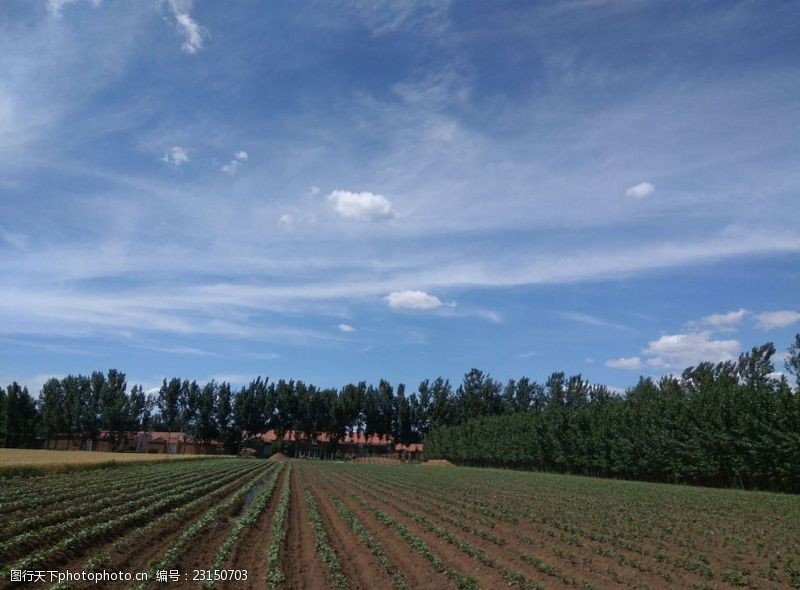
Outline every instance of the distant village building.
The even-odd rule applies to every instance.
[[[363,433],[347,433],[338,439],[335,450],[332,446],[331,434],[325,432],[319,433],[314,438],[309,438],[301,431],[289,430],[284,433],[282,445],[276,445],[279,439],[279,435],[275,430],[271,430],[258,436],[261,456],[270,456],[274,451],[276,447],[285,449],[290,446],[295,457],[322,458],[328,458],[331,454],[348,459],[352,459],[373,456],[390,456],[394,453],[399,453],[398,459],[417,461],[422,459],[423,445],[418,443],[410,445],[395,445],[389,436],[367,435]]]
[[[56,450],[77,450],[111,452],[133,452],[163,454],[200,455],[218,455],[224,453],[223,445],[217,441],[199,442],[182,432],[148,431],[113,433],[102,431],[95,439],[88,439],[73,435],[65,434],[60,434],[45,441],[44,448]]]

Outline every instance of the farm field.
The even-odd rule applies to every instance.
[[[132,582],[116,586],[211,588],[213,583],[192,580],[195,570],[247,570],[247,580],[217,583],[217,588],[425,588],[800,588],[800,499],[796,496],[615,481],[499,470],[407,465],[219,459],[133,465],[120,468],[4,480],[0,492],[0,586],[9,587],[10,569],[149,572],[180,570],[182,579],[169,584]],[[90,582],[60,587],[98,587]]]
[[[130,463],[150,461],[178,460],[197,457],[198,456],[155,454],[83,451],[34,450],[27,449],[0,448],[0,473],[5,469],[26,467],[39,468],[56,471],[65,468],[103,463]]]

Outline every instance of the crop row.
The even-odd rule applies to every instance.
[[[598,533],[586,532],[577,527],[560,522],[556,518],[525,507],[522,500],[516,502],[513,507],[496,503],[491,504],[470,498],[463,498],[459,503],[481,516],[491,515],[494,519],[505,522],[518,524],[522,522],[533,524],[537,532],[551,539],[557,539],[565,544],[579,547],[588,546],[592,552],[604,557],[611,557],[641,571],[659,574],[660,570],[655,572],[635,559],[620,553],[613,554],[595,542],[606,543],[615,547],[644,556],[650,556],[649,552],[633,543],[617,537],[608,537]],[[440,492],[427,486],[421,485],[415,488],[418,494],[421,488],[426,492],[426,499],[435,498],[443,501],[450,500],[451,496],[444,497]],[[402,488],[406,483],[391,479],[390,486]],[[517,538],[532,546],[530,539],[522,535]],[[673,563],[681,568],[685,565],[685,560],[677,560]],[[492,540],[490,534],[478,533],[483,539]],[[670,561],[666,555],[662,554],[662,561]],[[545,525],[553,530],[543,528],[539,525]],[[437,517],[447,520],[442,514]]]
[[[160,559],[151,564],[148,570],[149,579],[153,579],[157,571],[170,569],[174,566],[179,555],[189,543],[204,531],[222,514],[236,506],[253,488],[268,475],[262,471],[259,475],[240,488],[231,496],[222,502],[211,507],[204,512],[202,516],[189,525],[182,533],[175,538]],[[146,586],[146,582],[136,586],[136,590],[140,590]]]
[[[708,578],[713,577],[707,565],[700,567],[690,560],[673,558],[663,553],[658,556],[659,565],[651,566],[623,552],[609,550],[602,543],[643,555],[648,556],[646,551],[622,540],[608,537],[595,533],[586,533],[574,527],[560,523],[554,519],[538,512],[534,513],[520,506],[521,500],[514,509],[505,505],[496,515],[500,520],[533,523],[536,531],[547,540],[538,544],[542,548],[550,551],[574,565],[578,560],[574,554],[557,548],[553,543],[557,540],[566,545],[587,549],[596,555],[616,562],[639,572],[663,578],[666,582],[674,582],[672,576],[663,565],[667,564],[690,573]],[[572,576],[568,576],[553,565],[545,563],[540,558],[510,547],[509,551],[521,559],[535,566],[540,572],[559,578],[565,583],[575,585],[578,581]],[[581,560],[583,568],[602,576],[609,576],[615,581],[620,579],[620,574],[614,568],[600,571],[584,559]],[[514,527],[517,546],[520,541],[530,546],[538,545],[530,536],[519,534],[525,528]],[[443,498],[440,494],[420,485],[425,489],[425,500],[431,497]],[[473,508],[477,500],[462,498],[461,504]],[[444,521],[453,520],[428,509],[429,513]],[[490,514],[490,508],[484,504],[479,514]],[[478,533],[485,540],[492,540],[490,535]],[[543,523],[553,528],[540,528],[539,523]],[[403,483],[395,481],[393,485],[401,487]],[[469,532],[470,527],[461,526],[462,530]],[[586,534],[585,540],[580,538]]]
[[[557,579],[565,584],[585,588],[591,587],[588,582],[580,582],[554,565],[546,562],[537,556],[530,555],[516,548],[518,538],[511,542],[505,538],[494,533],[479,528],[470,524],[470,515],[454,507],[435,502],[429,494],[421,495],[417,494],[416,499],[408,494],[402,495],[394,488],[370,480],[369,490],[378,491],[383,500],[393,500],[396,506],[402,505],[417,510],[458,529],[503,549],[505,553],[510,554],[531,565],[540,573]],[[454,536],[440,528],[437,536],[446,540],[452,544],[460,544],[460,548],[488,566],[492,560],[487,556],[482,555],[481,550],[472,548],[458,538],[457,543],[453,542]],[[526,585],[513,571],[502,572],[504,578],[513,583]],[[415,515],[398,507],[400,512],[420,523],[427,522],[420,514]],[[446,515],[449,513],[458,514],[458,518]],[[495,526],[494,522],[489,521],[491,529]]]
[[[206,480],[206,475],[202,473],[195,473],[186,475],[177,482],[172,482],[168,480],[155,488],[137,487],[129,487],[127,494],[119,494],[114,498],[115,502],[105,504],[105,508],[96,511],[92,505],[92,510],[87,514],[84,506],[83,514],[79,514],[56,524],[36,529],[30,529],[0,543],[0,559],[7,560],[12,557],[21,549],[28,547],[41,545],[51,539],[57,539],[62,535],[77,528],[105,521],[121,513],[134,511],[151,503],[153,497],[162,494],[169,494],[172,490]],[[231,466],[226,469],[237,469],[237,466]]]
[[[347,577],[342,570],[341,562],[335,550],[331,547],[322,518],[319,512],[318,507],[313,495],[304,483],[303,486],[303,493],[309,518],[315,539],[315,548],[318,553],[326,565],[334,587],[338,590],[348,590],[349,586]]]
[[[39,566],[48,565],[54,556],[72,552],[110,534],[150,520],[155,516],[173,507],[216,488],[225,478],[232,480],[258,467],[244,464],[236,469],[224,471],[220,479],[206,478],[187,487],[167,492],[143,506],[133,510],[127,503],[120,505],[119,516],[72,531],[65,537],[35,552],[0,570],[0,575],[11,569],[34,569]]]
[[[432,523],[422,515],[405,509],[398,505],[390,502],[385,498],[385,494],[377,494],[359,480],[358,482],[351,482],[351,487],[357,487],[361,493],[369,497],[374,501],[391,506],[396,512],[418,524],[421,528],[453,546],[466,555],[485,566],[495,570],[508,584],[527,590],[543,590],[541,585],[528,579],[520,573],[513,570],[502,564],[483,550],[454,535],[446,529]]]
[[[267,581],[270,588],[276,590],[282,588],[286,576],[280,566],[282,546],[287,534],[287,525],[291,488],[291,464],[287,469],[284,479],[278,506],[274,516],[271,528],[271,539],[267,554]]]
[[[466,576],[460,572],[447,566],[437,554],[420,538],[409,531],[407,527],[384,512],[351,493],[346,494],[364,509],[372,514],[377,521],[396,533],[402,539],[407,543],[409,547],[424,557],[434,570],[443,574],[455,582],[460,590],[481,590],[474,578]]]
[[[54,506],[50,505],[50,510],[44,509],[34,516],[20,519],[6,526],[3,536],[22,530],[37,530],[73,518],[78,518],[80,514],[85,513],[87,505],[91,505],[94,513],[119,503],[120,496],[132,499],[124,493],[129,493],[135,481],[137,493],[144,494],[159,490],[163,486],[176,486],[203,476],[204,472],[188,472],[177,476],[170,473],[160,474],[155,477],[144,477],[134,480],[119,482],[109,485],[107,489],[102,489],[94,493],[88,493],[74,499],[68,506],[58,505]]]
[[[510,541],[494,532],[499,527],[505,528],[501,522],[496,522],[478,513],[471,515],[453,506],[458,502],[449,495],[447,497],[427,491],[421,494],[419,489],[415,494],[404,494],[394,486],[381,483],[377,480],[368,478],[370,490],[379,491],[384,500],[392,499],[395,503],[413,508],[460,530],[503,549],[504,553],[512,555],[532,566],[541,574],[560,580],[564,584],[586,588],[591,587],[588,581],[582,582],[555,565],[544,561],[541,557],[523,552],[516,547],[524,539],[513,529],[506,532],[514,538]],[[480,528],[470,523],[475,519],[489,528],[492,532]],[[511,572],[504,576],[509,580],[515,575]],[[551,551],[559,551],[553,547],[547,547]],[[458,518],[449,516],[447,514],[457,514]],[[440,499],[442,503],[437,503],[434,499]],[[449,499],[450,505],[443,503]],[[529,546],[535,543],[526,541]]]
[[[552,553],[560,560],[567,563],[566,568],[562,569],[550,563],[545,562],[540,556],[531,554],[516,547],[521,539],[529,546],[535,545],[530,539],[519,535],[520,530],[517,526],[511,527],[500,522],[495,524],[514,538],[514,542],[509,542],[492,532],[481,530],[474,526],[425,506],[431,496],[436,496],[429,491],[402,495],[390,485],[382,484],[365,474],[354,485],[365,485],[364,492],[368,494],[378,491],[382,500],[387,501],[392,499],[401,513],[423,525],[420,515],[404,510],[400,506],[412,507],[428,514],[433,518],[477,537],[479,541],[491,543],[504,548],[501,554],[505,557],[512,556],[531,566],[540,574],[558,579],[564,584],[586,588],[591,587],[589,580],[579,580],[571,573],[567,575],[566,571],[574,572],[578,564],[583,569],[591,572],[606,583],[610,580],[618,583],[624,580],[616,569],[618,565],[627,565],[638,571],[631,574],[631,579],[636,578],[638,572],[644,571],[652,575],[653,569],[623,557],[620,559],[599,547],[596,554],[613,560],[614,566],[597,567],[587,557],[580,558],[573,553],[561,549],[554,543],[555,537],[549,538],[539,545],[542,550]],[[520,585],[528,583],[517,572],[501,565],[478,548],[472,546],[441,527],[434,530],[429,522],[427,529],[448,542],[453,541],[461,551],[468,554],[479,562],[492,567],[507,581]],[[504,512],[499,512],[504,520],[510,520]]]
[[[505,490],[496,493],[494,506],[476,499],[465,500],[475,506],[482,507],[484,513],[493,507],[500,505],[505,515],[510,516],[516,521],[525,523],[539,534],[578,548],[585,547],[598,556],[609,558],[641,572],[656,575],[668,582],[673,582],[671,574],[663,567],[667,564],[678,570],[705,578],[714,578],[713,572],[705,562],[675,555],[674,548],[665,547],[657,551],[647,549],[639,543],[625,538],[623,531],[612,530],[610,535],[600,532],[597,527],[590,528],[573,524],[575,515],[589,513],[596,516],[598,512],[589,507],[582,506],[579,498],[573,498],[573,509],[567,512],[561,509],[554,510],[547,502],[539,500],[536,506],[530,506],[526,498]],[[639,556],[658,562],[658,567],[652,567],[641,562]],[[534,544],[529,537],[522,535],[521,540],[530,545]],[[616,548],[611,551],[606,546]]]
[[[150,538],[165,534],[186,522],[199,509],[233,493],[242,486],[243,481],[248,481],[252,474],[248,471],[244,476],[238,475],[234,478],[217,479],[217,487],[152,519],[142,526],[134,528],[116,539],[108,546],[92,554],[83,563],[79,569],[88,572],[95,572],[105,569],[112,569],[120,555],[127,555],[129,548],[142,538]],[[70,586],[56,584],[48,590],[65,590]]]
[[[668,584],[701,587],[720,582],[736,585],[773,585],[780,582],[792,585],[797,567],[799,520],[791,517],[790,498],[763,495],[765,504],[748,517],[741,517],[742,511],[760,498],[760,494],[686,488],[669,489],[665,486],[489,470],[465,469],[440,470],[371,466],[336,466],[334,470],[349,481],[360,481],[373,491],[453,527],[491,543],[506,539],[505,551],[566,583],[579,581],[562,575],[563,571],[590,571],[606,582],[639,584],[635,580],[660,578]],[[528,551],[525,546],[549,552],[570,565],[559,570]],[[708,506],[713,516],[704,523],[701,508]],[[679,506],[691,506],[684,514],[674,514]],[[641,511],[643,524],[634,524]],[[660,524],[669,529],[668,533],[658,531]],[[669,494],[674,494],[677,500],[669,502]]]
[[[127,466],[122,468],[98,470],[67,474],[58,482],[51,482],[40,477],[24,478],[16,488],[13,496],[0,500],[0,514],[7,520],[14,512],[24,512],[39,508],[45,504],[49,507],[73,500],[82,500],[90,495],[122,489],[134,483],[151,478],[175,477],[183,473],[211,472],[218,467],[219,460],[207,460],[205,461],[179,461]]]
[[[230,552],[246,528],[254,525],[257,521],[259,516],[268,504],[272,497],[280,475],[283,469],[283,463],[280,467],[273,472],[272,476],[244,514],[238,519],[218,549],[212,562],[210,569],[215,570],[222,569],[229,557]],[[203,585],[209,588],[215,585],[214,580],[209,580]]]
[[[331,496],[331,500],[335,508],[342,518],[350,527],[352,531],[356,534],[363,544],[372,554],[377,560],[383,570],[392,581],[392,585],[395,590],[410,590],[408,585],[402,573],[389,559],[385,553],[381,545],[372,535],[351,510],[339,499],[335,496]]]
[[[96,571],[109,568],[115,555],[123,551],[139,538],[150,538],[158,532],[182,523],[199,508],[233,492],[241,485],[242,476],[233,480],[229,478],[217,480],[218,487],[149,521],[146,525],[134,529],[115,540],[110,547],[96,553],[84,562],[81,569],[85,571]],[[249,472],[245,478],[250,476]]]

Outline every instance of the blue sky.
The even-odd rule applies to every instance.
[[[244,381],[257,375],[305,379],[326,387],[383,377],[415,387],[420,379],[442,375],[456,381],[474,365],[503,380],[524,375],[541,380],[558,369],[623,389],[642,375],[662,375],[702,360],[723,361],[770,339],[783,352],[800,328],[800,164],[800,46],[795,35],[800,6],[794,2],[663,2],[582,0],[553,2],[344,1],[340,2],[2,0],[0,15],[0,383],[16,379],[36,389],[46,377],[115,367],[150,388],[166,376]]]

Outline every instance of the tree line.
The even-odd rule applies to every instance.
[[[545,402],[511,414],[485,415],[453,425],[436,426],[426,437],[425,457],[450,459],[458,464],[526,469],[639,480],[800,492],[800,335],[796,336],[786,361],[786,369],[795,381],[794,389],[784,375],[774,374],[774,344],[768,343],[740,356],[737,362],[705,363],[685,369],[680,376],[666,376],[656,381],[643,378],[623,396],[610,396],[578,379],[565,380],[562,373],[552,376],[545,386]]]
[[[330,433],[329,451],[333,452],[345,435],[359,433],[388,437],[403,443],[419,442],[432,424],[440,423],[438,416],[455,416],[451,408],[460,389],[455,394],[448,380],[439,379],[421,384],[420,391],[407,396],[403,383],[396,386],[383,379],[375,386],[362,382],[348,384],[341,388],[320,388],[302,381],[286,380],[271,381],[261,376],[235,391],[229,383],[212,381],[204,384],[176,377],[164,380],[159,390],[146,392],[140,384],[129,389],[126,375],[114,368],[106,372],[96,371],[89,375],[71,375],[61,379],[52,378],[45,382],[36,399],[16,381],[0,391],[0,444],[6,447],[31,447],[42,439],[64,438],[79,441],[82,449],[105,432],[112,443],[135,431],[163,431],[188,433],[197,442],[221,441],[229,452],[237,452],[241,446],[256,445],[260,434],[275,429],[280,441],[288,430],[298,431],[307,443],[321,433]]]
[[[427,458],[446,458],[462,464],[489,465],[638,479],[800,491],[800,385],[774,375],[774,344],[768,343],[740,356],[737,362],[703,363],[657,381],[643,378],[622,395],[575,375],[555,372],[541,384],[526,377],[501,383],[479,369],[471,369],[456,388],[445,378],[423,380],[409,396],[404,385],[382,380],[375,386],[362,381],[337,388],[320,388],[302,381],[257,378],[235,391],[229,383],[213,381],[203,384],[180,378],[164,379],[158,391],[145,392],[141,384],[129,388],[125,374],[117,370],[47,380],[36,398],[16,382],[0,390],[0,443],[8,447],[34,446],[40,438],[66,437],[83,442],[96,439],[102,430],[114,441],[132,430],[185,432],[201,443],[219,439],[230,453],[257,443],[260,434],[274,429],[281,440],[288,429],[302,433],[302,446],[323,432],[331,434],[328,451],[334,452],[344,435],[358,433],[390,437],[398,443],[425,442]],[[796,381],[800,374],[800,333],[787,354],[786,368]]]

